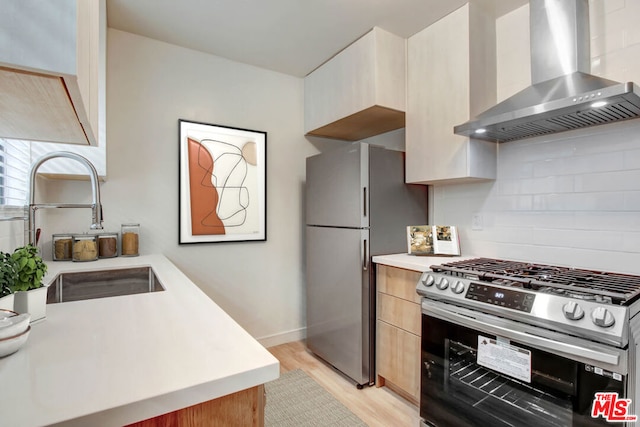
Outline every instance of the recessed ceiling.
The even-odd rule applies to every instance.
[[[232,60],[299,77],[303,77],[375,26],[406,38],[416,33],[466,3],[466,0],[180,0],[107,0],[107,23],[109,27],[219,56]],[[498,16],[525,4],[527,0],[478,0],[490,6]]]

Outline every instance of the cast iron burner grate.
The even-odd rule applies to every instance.
[[[476,280],[498,284],[531,289],[543,292],[556,293],[583,299],[590,299],[601,300],[621,305],[628,305],[640,296],[640,276],[618,273],[595,271],[590,270],[487,258],[477,258],[469,260],[460,261],[431,266],[433,271],[455,276],[471,278]]]

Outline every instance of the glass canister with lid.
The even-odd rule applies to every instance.
[[[55,261],[72,261],[72,252],[73,238],[72,234],[53,234],[52,237],[53,254],[52,259]]]
[[[110,258],[118,256],[118,232],[106,232],[98,234],[98,258]]]
[[[121,256],[139,256],[139,236],[140,224],[134,223],[129,223],[127,224],[122,224],[121,229]]]
[[[97,235],[83,234],[73,235],[72,258],[73,261],[94,261],[98,259],[98,244]]]

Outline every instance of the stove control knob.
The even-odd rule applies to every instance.
[[[452,286],[451,284],[451,289],[455,294],[459,294],[463,292],[465,289],[464,283],[462,281],[458,280]]]
[[[572,301],[567,303],[563,305],[563,312],[565,317],[570,320],[581,320],[584,316],[584,311],[577,303]]]
[[[435,279],[431,274],[427,274],[421,281],[424,286],[429,287],[433,285],[435,281]]]
[[[592,311],[591,316],[593,323],[596,325],[604,328],[612,326],[615,322],[614,318],[610,311],[603,307],[598,307]]]
[[[445,278],[441,278],[441,279],[436,285],[437,288],[441,290],[443,290],[447,289],[449,285],[449,281]]]

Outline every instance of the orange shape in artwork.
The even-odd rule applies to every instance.
[[[188,143],[189,173],[190,193],[191,221],[192,235],[208,235],[225,234],[225,228],[223,223],[216,213],[216,209],[219,197],[218,192],[211,180],[213,172],[214,164],[213,158],[207,149],[198,141],[187,137]]]

